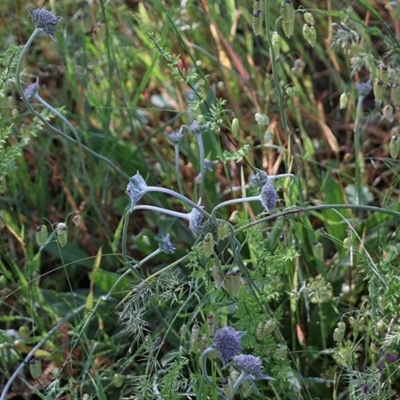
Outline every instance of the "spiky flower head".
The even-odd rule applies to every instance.
[[[186,127],[189,133],[196,135],[201,135],[209,129],[210,123],[211,122],[208,122],[204,124],[199,124],[195,119],[190,125]]]
[[[39,88],[39,79],[38,77],[34,83],[29,85],[24,91],[24,93],[28,100],[31,101],[37,96]]]
[[[270,211],[275,208],[277,200],[277,195],[275,190],[270,181],[271,180],[267,180],[261,191],[261,201],[264,207],[267,211]]]
[[[268,175],[265,171],[261,170],[256,170],[258,171],[254,174],[250,175],[249,180],[250,185],[255,186],[262,188],[267,182],[269,180]]]
[[[184,134],[182,133],[184,126],[181,126],[179,130],[170,132],[171,133],[165,132],[165,133],[168,139],[174,144],[179,144],[179,143],[184,136]]]
[[[158,238],[159,244],[159,249],[163,252],[167,254],[172,254],[174,253],[176,249],[172,244],[170,240],[170,234],[165,234],[167,235],[163,236],[159,239]]]
[[[146,192],[147,190],[147,185],[143,178],[140,174],[138,171],[135,175],[130,178],[130,181],[127,186],[126,192],[128,195],[131,201],[131,206],[130,211],[132,211],[136,204]]]
[[[262,363],[260,357],[256,357],[252,355],[238,355],[233,357],[233,361],[237,368],[252,376],[253,379],[268,379],[270,378],[262,374]]]
[[[227,326],[220,329],[215,332],[214,339],[214,346],[220,359],[223,361],[224,365],[226,365],[241,349],[240,341],[243,334],[235,329],[231,327]]]
[[[54,35],[57,29],[57,23],[63,18],[57,16],[43,7],[39,9],[34,10],[26,9],[30,14],[32,22],[34,23],[37,29],[40,29],[47,34],[52,37],[53,40],[56,41],[56,37]]]

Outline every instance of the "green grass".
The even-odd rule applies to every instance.
[[[39,100],[23,101],[16,85],[18,56],[35,28],[21,4],[6,0],[0,12],[1,49],[0,212],[0,400],[13,393],[17,398],[190,399],[391,399],[400,391],[399,334],[398,224],[400,219],[397,148],[399,92],[398,7],[363,1],[345,5],[340,2],[294,4],[295,16],[293,36],[285,37],[279,2],[265,4],[261,34],[253,35],[253,5],[247,1],[195,2],[78,2],[71,0],[61,5],[50,2],[46,7],[64,19],[59,22],[55,41],[40,31],[22,59],[22,89],[39,77]],[[241,339],[241,353],[260,357],[264,373],[275,380],[257,379],[235,385],[241,370],[231,361],[226,369],[214,351],[207,359],[216,332],[227,325],[246,333]],[[172,216],[169,212],[189,213],[194,206],[168,194],[152,191],[142,195],[133,209],[126,191],[129,178],[139,172],[147,185],[178,191],[212,215],[193,237],[186,220]],[[234,203],[212,210],[224,201],[260,194],[258,187],[246,188],[251,175],[260,170],[272,175],[291,173],[296,177],[273,180],[278,198],[276,208],[267,213],[260,202]],[[166,134],[191,124],[192,119],[209,124],[200,141],[184,127],[177,168],[175,148]],[[313,48],[302,35],[305,9],[312,13],[317,34]],[[377,81],[386,79],[379,64],[387,65],[389,85],[384,83],[381,103],[375,102]],[[199,148],[214,165],[202,178]],[[362,98],[355,84],[371,79],[371,92]],[[229,220],[225,239],[216,230],[220,222]],[[36,241],[40,224],[46,226],[49,234]],[[162,241],[167,235],[175,249],[165,251]],[[383,118],[384,106],[392,106],[393,117]],[[234,118],[239,120],[239,130],[233,130]]]

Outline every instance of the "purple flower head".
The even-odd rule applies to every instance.
[[[182,125],[178,131],[174,131],[170,133],[166,133],[167,138],[174,144],[178,144],[184,136],[182,132],[184,125],[183,127]]]
[[[32,22],[34,23],[37,29],[40,29],[47,34],[51,36],[53,40],[56,40],[54,34],[56,31],[58,22],[63,18],[61,17],[55,16],[52,12],[48,11],[44,6],[43,8],[34,10],[27,9],[30,14]]]
[[[159,240],[159,249],[163,252],[167,254],[172,254],[174,253],[176,249],[172,244],[170,240],[170,234],[166,234],[166,235],[157,240]]]
[[[210,122],[208,122],[204,124],[199,124],[195,119],[190,125],[186,127],[189,133],[196,135],[201,135],[208,130],[209,126],[210,126]]]
[[[233,357],[233,361],[237,367],[246,373],[250,375],[255,379],[262,379],[265,377],[262,372],[262,363],[260,357],[256,357],[252,355],[238,355]]]
[[[357,93],[359,97],[364,97],[368,95],[371,91],[372,90],[371,79],[368,80],[368,81],[364,83],[358,82],[356,83],[356,87]]]
[[[265,171],[259,170],[258,169],[256,174],[254,174],[250,175],[249,180],[250,185],[252,185],[257,186],[261,188],[269,181],[268,175]]]
[[[261,200],[262,204],[267,211],[270,211],[275,208],[276,203],[277,199],[277,195],[275,190],[270,181],[271,180],[267,180],[267,181],[262,188],[261,193]]]
[[[220,329],[215,332],[214,339],[214,347],[216,350],[220,359],[223,361],[224,365],[226,365],[241,349],[240,341],[243,334],[231,327],[227,326]]]
[[[24,91],[24,93],[28,100],[31,101],[37,96],[39,88],[39,79],[37,78],[35,83],[29,85]]]
[[[128,195],[131,201],[131,206],[130,210],[132,211],[136,204],[146,192],[147,190],[147,185],[143,178],[142,177],[138,171],[135,175],[130,178],[130,181],[127,186],[126,192]]]
[[[194,208],[193,208],[189,214],[188,215],[189,223],[189,227],[193,235],[197,237],[198,230],[201,226],[203,221],[203,214],[198,210]]]
[[[394,353],[389,353],[387,356],[387,360],[392,363],[397,361],[398,358],[397,355],[393,354]]]

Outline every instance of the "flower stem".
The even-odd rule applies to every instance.
[[[28,40],[24,46],[18,61],[16,71],[16,81],[17,87],[20,93],[22,98],[26,105],[29,111],[39,119],[47,128],[63,137],[67,140],[79,144],[75,139],[66,134],[62,131],[54,127],[39,113],[35,110],[31,104],[26,96],[22,87],[21,80],[21,74],[23,59],[27,53],[32,43],[38,34],[41,30],[40,28],[36,28],[33,32]],[[117,173],[126,179],[129,179],[129,175],[128,175],[122,171],[117,167],[108,159],[92,150],[85,145],[81,145],[82,149],[83,149],[90,154],[106,163]]]
[[[174,144],[175,156],[175,170],[178,187],[179,193],[182,194],[183,194],[183,190],[181,176],[179,166],[180,159],[179,156],[179,146],[178,144]]]

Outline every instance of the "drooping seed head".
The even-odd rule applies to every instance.
[[[261,190],[261,195],[262,203],[264,207],[267,211],[270,211],[274,209],[276,205],[277,199],[277,195],[275,190],[270,181],[268,180]]]
[[[131,201],[131,206],[130,210],[132,211],[136,204],[146,192],[147,190],[147,185],[143,178],[138,171],[135,175],[130,178],[130,181],[127,186],[126,192],[128,195]]]

